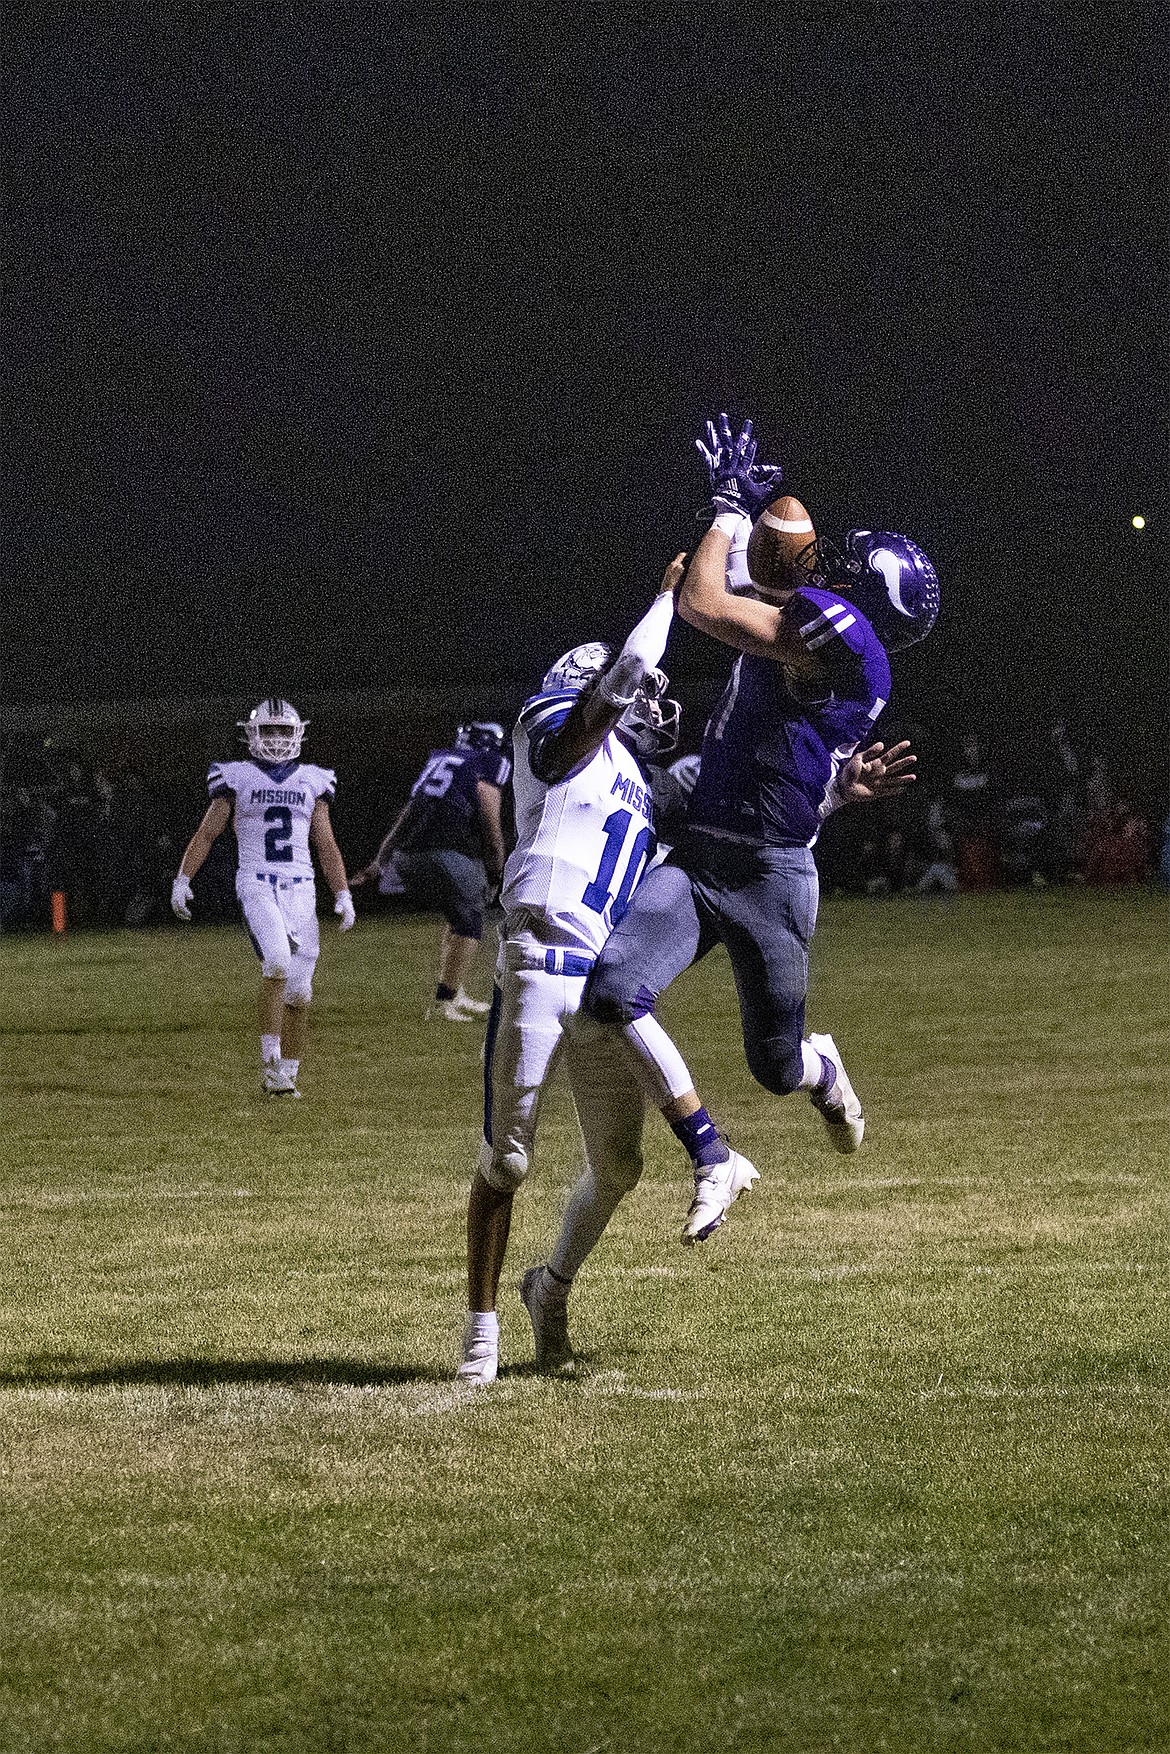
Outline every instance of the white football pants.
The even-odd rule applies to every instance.
[[[505,1191],[519,1187],[532,1165],[541,1098],[555,1067],[564,1059],[583,1138],[587,1171],[571,1197],[562,1236],[551,1258],[554,1269],[570,1279],[599,1237],[622,1196],[636,1184],[642,1169],[642,1136],[645,1105],[641,1087],[622,1040],[603,1030],[572,1038],[567,1031],[580,1005],[586,977],[551,973],[524,964],[535,959],[531,951],[505,943],[498,975],[499,1009],[485,1079],[485,1129],[478,1168],[492,1185]]]
[[[272,879],[240,871],[235,884],[247,931],[261,961],[263,977],[285,979],[285,1003],[308,1004],[311,1000],[312,978],[320,947],[314,880],[309,877]]]

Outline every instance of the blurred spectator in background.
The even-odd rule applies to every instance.
[[[991,791],[991,778],[978,736],[968,732],[962,739],[960,759],[952,775],[952,801],[959,820],[965,822],[985,822],[988,815]]]
[[[1049,834],[1049,810],[1043,799],[1033,794],[1018,794],[1008,798],[1004,803],[1000,856],[1002,873],[1009,884],[1042,887],[1048,882],[1052,866],[1052,852]]]
[[[1087,847],[1084,868],[1085,881],[1093,886],[1143,881],[1151,874],[1151,841],[1149,824],[1122,799],[1099,826],[1094,837]]]
[[[1074,869],[1078,826],[1081,807],[1081,763],[1070,740],[1065,720],[1059,719],[1052,724],[1050,736],[1050,775],[1047,788],[1050,817],[1050,874],[1055,881],[1061,881]]]
[[[898,828],[889,828],[885,833],[865,881],[865,894],[874,899],[902,893],[912,886],[918,876],[920,867],[911,854],[904,832]]]
[[[955,861],[954,839],[949,826],[943,799],[935,799],[927,812],[925,835],[927,862],[915,885],[915,894],[922,895],[938,892],[953,893],[960,887]]]

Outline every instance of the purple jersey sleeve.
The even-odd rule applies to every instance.
[[[735,663],[729,683],[705,733],[699,776],[688,815],[692,827],[762,845],[812,845],[819,830],[821,808],[840,762],[869,736],[891,693],[888,656],[866,618],[835,593],[806,589],[790,601],[804,645],[824,664],[830,688],[817,699],[797,698],[779,662],[745,654]]]
[[[502,790],[508,783],[511,773],[511,761],[503,751],[487,750],[477,751],[477,779]]]

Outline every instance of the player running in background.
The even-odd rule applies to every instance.
[[[719,941],[727,947],[737,984],[747,1062],[754,1077],[772,1093],[807,1091],[838,1151],[858,1149],[865,1128],[862,1110],[831,1035],[803,1036],[808,954],[817,912],[818,882],[812,851],[823,818],[840,804],[896,795],[914,778],[908,744],[862,746],[890,696],[888,652],[926,636],[938,610],[935,570],[916,543],[892,533],[850,532],[843,551],[818,542],[806,510],[792,496],[774,497],[779,471],[755,465],[750,421],[736,439],[724,415],[702,448],[710,472],[713,518],[678,590],[678,611],[690,624],[740,652],[723,696],[707,727],[685,835],[666,862],[650,872],[598,957],[584,997],[584,1014],[625,1036],[654,1100],[696,1159],[687,1127],[710,1125],[683,1063],[653,1014],[659,993]],[[726,1207],[716,1165],[727,1144],[716,1136],[705,1145],[708,1164],[698,1163],[688,1229],[704,1235],[707,1211],[717,1225]],[[728,587],[732,541],[748,560],[750,595]]]
[[[677,735],[678,703],[664,700],[668,680],[658,668],[672,621],[674,589],[682,573],[681,554],[666,570],[658,595],[615,659],[603,643],[580,645],[557,660],[521,712],[514,736],[517,844],[507,863],[502,897],[506,922],[486,1052],[484,1135],[468,1204],[468,1309],[459,1379],[475,1387],[489,1384],[497,1374],[499,1326],[496,1303],[515,1195],[531,1167],[541,1093],[563,1051],[585,1145],[586,1168],[571,1193],[561,1232],[547,1265],[531,1268],[521,1280],[521,1296],[533,1323],[538,1367],[555,1370],[571,1362],[566,1300],[576,1273],[599,1239],[620,1200],[641,1176],[644,1105],[641,1082],[622,1045],[601,1029],[577,1038],[571,1028],[593,962],[656,852],[653,786],[643,761],[672,747]],[[731,1173],[747,1184],[757,1172],[737,1156]]]
[[[431,751],[405,805],[386,834],[374,859],[352,878],[354,888],[378,878],[391,861],[407,895],[445,915],[434,1001],[427,1014],[453,1022],[470,1022],[490,1009],[488,1003],[471,998],[464,989],[482,937],[485,905],[502,880],[504,849],[501,815],[502,797],[512,766],[504,750],[505,732],[497,722],[473,721],[459,726],[453,747]]]
[[[334,895],[342,932],[353,926],[355,915],[344,866],[332,829],[329,806],[337,785],[333,771],[301,762],[300,751],[307,724],[286,700],[269,699],[254,708],[240,725],[249,751],[248,759],[213,763],[207,776],[211,803],[185,850],[172,887],[171,906],[179,920],[191,919],[192,883],[220,833],[232,820],[238,845],[237,893],[250,939],[261,961],[259,1019],[263,1090],[272,1097],[298,1097],[297,1078],[307,1036],[313,973],[320,949],[311,843]]]

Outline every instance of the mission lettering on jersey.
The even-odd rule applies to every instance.
[[[502,901],[508,918],[508,938],[535,947],[563,947],[593,958],[626,910],[633,890],[656,851],[654,808],[650,782],[633,752],[612,731],[592,758],[555,784],[548,777],[547,758],[553,739],[578,700],[575,692],[534,696],[523,708],[514,733],[515,763],[514,788],[517,844],[505,867]]]
[[[273,764],[250,759],[212,764],[207,778],[210,798],[226,797],[234,801],[233,816],[241,873],[273,876],[314,876],[309,844],[309,827],[317,800],[334,798],[337,781],[333,771],[296,761]]]
[[[833,691],[822,699],[798,699],[778,662],[746,653],[736,661],[726,690],[705,731],[699,772],[688,816],[690,826],[765,845],[811,846],[816,840],[830,786],[841,766],[870,734],[891,693],[889,658],[869,623],[851,603],[831,592],[805,587],[794,600],[802,642],[828,668]]]

